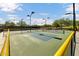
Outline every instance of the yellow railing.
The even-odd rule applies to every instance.
[[[10,33],[8,28],[8,32],[5,36],[5,39],[3,47],[1,51],[1,56],[9,56],[10,54]]]
[[[54,55],[55,56],[63,56],[66,51],[66,50],[68,47],[68,46],[71,42],[72,38],[74,34],[74,32],[72,32],[66,40],[57,51]],[[71,47],[70,46],[70,48],[71,48]]]

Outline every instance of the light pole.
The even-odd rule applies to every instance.
[[[74,35],[74,42],[76,42],[75,38],[76,30],[76,18],[75,7],[75,3],[73,3],[73,26],[75,34]]]
[[[21,19],[21,34],[22,32],[22,27],[23,27],[22,23],[23,19]]]
[[[32,29],[31,23],[32,19],[31,21],[31,17],[35,12],[32,11],[31,14],[30,14],[26,16],[30,17],[30,33],[31,31],[31,27]]]
[[[76,44],[76,18],[75,7],[75,3],[73,3],[73,22],[74,34],[74,51],[73,56],[75,54],[75,50]],[[73,42],[73,41],[72,40],[72,42]]]
[[[45,20],[45,26],[47,24],[47,20],[50,18],[48,16],[47,19],[43,18],[44,22]]]
[[[48,21],[49,17],[45,18],[42,19],[46,22],[44,24],[44,28],[45,30],[47,23],[47,19]]]
[[[47,20],[51,19],[49,18],[51,17],[47,17]]]
[[[44,19],[43,17],[44,23],[45,26],[47,21],[45,18]]]
[[[67,13],[64,15],[73,14],[73,25],[74,37],[73,36],[74,40],[71,40],[71,53],[72,57],[75,53],[76,40],[76,18],[75,7],[75,3],[73,3],[73,13]],[[73,50],[73,48],[74,48],[74,49]],[[73,53],[73,51],[74,51],[74,52]]]

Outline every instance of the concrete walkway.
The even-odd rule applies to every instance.
[[[75,56],[79,56],[79,31],[77,31],[76,34],[76,47],[75,52]]]
[[[0,53],[1,51],[1,50],[3,46],[4,42],[3,33],[2,31],[0,34]]]

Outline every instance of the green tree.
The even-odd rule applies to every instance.
[[[65,18],[60,18],[62,19],[55,20],[52,25],[56,27],[61,27],[61,28],[65,26],[71,26],[72,24],[72,20],[68,19],[70,18],[63,19]]]
[[[52,25],[52,26],[58,28],[56,27],[60,27],[59,21],[57,20],[55,20]]]
[[[20,20],[17,24],[17,25],[22,26],[27,26],[26,22],[22,20]]]
[[[15,26],[15,23],[14,22],[6,21],[4,25],[7,26]]]

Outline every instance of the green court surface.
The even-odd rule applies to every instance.
[[[13,56],[53,56],[55,54],[59,47],[60,47],[70,34],[72,32],[68,31],[65,31],[65,34],[63,34],[63,31],[55,31],[57,32],[48,31],[44,32],[46,31],[41,32],[43,31],[34,31],[30,32],[24,31],[23,32],[17,31],[12,31],[14,32],[10,32],[10,55]],[[60,38],[62,39],[59,39]]]

